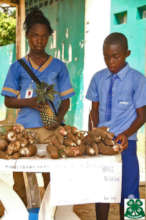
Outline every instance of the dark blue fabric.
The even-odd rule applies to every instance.
[[[124,198],[132,197],[135,198],[139,198],[139,167],[137,155],[136,151],[137,151],[136,141],[132,140],[129,140],[128,143],[128,148],[122,152],[122,188],[121,203],[123,206],[124,202]]]
[[[105,119],[106,121],[110,121],[111,119],[112,111],[111,113],[112,109],[112,91],[115,80],[119,77],[116,75],[112,75],[109,87],[109,89],[107,97],[106,106]]]
[[[38,208],[31,208],[33,209],[28,209],[29,213],[29,220],[38,220],[38,216],[39,212],[40,209]]]

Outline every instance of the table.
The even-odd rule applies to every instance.
[[[59,159],[55,160],[47,158],[40,159],[35,157],[31,158],[26,158],[15,160],[6,160],[0,159],[0,171],[12,171],[33,172],[50,172],[51,178],[51,182],[48,187],[46,191],[40,207],[39,220],[53,220],[55,215],[56,207],[60,206],[78,204],[91,203],[100,202],[119,203],[121,194],[121,182],[122,164],[120,155],[106,156],[101,155],[92,157],[85,156],[80,158],[71,158]],[[58,217],[57,219],[62,219]]]

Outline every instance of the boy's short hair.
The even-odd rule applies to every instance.
[[[121,46],[124,50],[128,50],[128,42],[126,36],[123,34],[118,32],[114,32],[112,33],[105,38],[103,46],[104,47],[106,43],[106,45],[117,44],[121,45]]]

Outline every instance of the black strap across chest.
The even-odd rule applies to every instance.
[[[24,66],[23,67],[29,75],[34,81],[35,83],[40,85],[41,83],[41,82],[36,76],[29,66],[27,65],[23,59],[19,59],[18,62],[22,65],[20,66]],[[57,114],[56,109],[53,102],[50,100],[49,99],[49,103],[50,103],[55,114],[56,116]]]

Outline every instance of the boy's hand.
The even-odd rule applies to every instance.
[[[116,144],[117,143],[120,142],[121,147],[121,151],[125,150],[128,146],[128,139],[126,135],[122,133],[118,135],[115,139]]]

